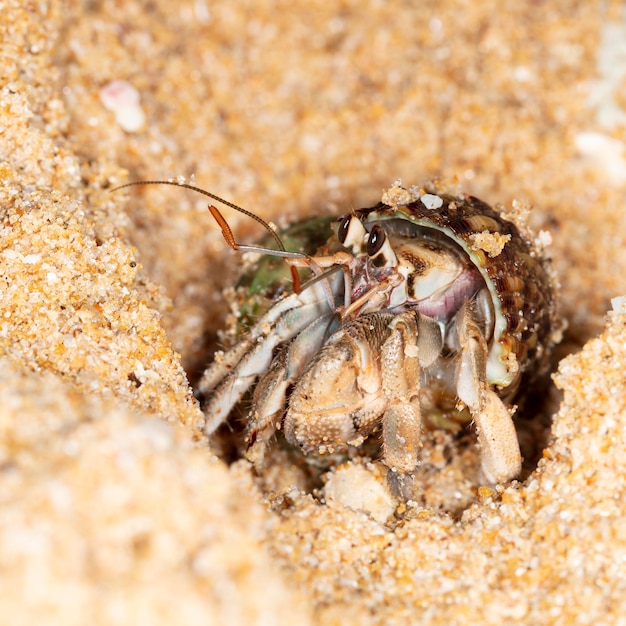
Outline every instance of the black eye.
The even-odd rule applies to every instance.
[[[367,244],[366,251],[369,256],[372,256],[379,252],[385,242],[386,238],[386,234],[383,228],[377,224],[373,226],[373,227],[370,233]]]
[[[346,216],[342,221],[339,227],[338,232],[338,238],[340,243],[343,244],[347,237],[350,224],[353,217],[351,216]]]

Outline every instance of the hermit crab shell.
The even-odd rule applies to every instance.
[[[415,228],[408,227],[407,235],[427,238],[435,233],[447,237],[462,249],[481,274],[491,295],[495,313],[495,324],[487,368],[488,383],[513,392],[522,374],[532,366],[534,370],[543,370],[552,345],[552,338],[557,319],[549,269],[543,257],[535,248],[531,240],[523,235],[514,223],[485,203],[475,197],[438,194],[426,196],[405,205],[391,206],[381,203],[371,208],[358,210],[356,214],[368,230],[373,223],[388,220],[405,220]]]

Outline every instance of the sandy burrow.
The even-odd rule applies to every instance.
[[[458,521],[429,509],[415,509],[396,529],[338,503],[322,505],[294,488],[267,510],[244,462],[229,470],[213,456],[200,432],[202,417],[173,344],[191,349],[198,329],[198,295],[183,290],[179,261],[186,261],[193,282],[196,248],[186,251],[184,235],[199,227],[199,214],[176,215],[177,247],[168,247],[160,266],[155,260],[162,232],[151,228],[164,217],[148,205],[140,219],[126,217],[124,196],[110,196],[108,189],[126,178],[118,163],[124,145],[126,162],[153,171],[163,154],[149,154],[149,143],[120,130],[98,94],[102,85],[132,66],[104,12],[96,16],[70,4],[45,8],[5,1],[1,14],[0,155],[2,225],[0,231],[2,290],[0,294],[0,615],[11,624],[149,623],[153,624],[422,623],[618,624],[626,614],[626,533],[624,529],[626,314],[609,313],[604,330],[573,355],[562,360],[555,380],[564,397],[553,421],[552,438],[536,471],[524,482],[499,491],[483,490]],[[619,246],[609,260],[603,253],[606,232],[620,233],[623,192],[577,158],[544,139],[541,163],[551,158],[560,165],[536,176],[536,194],[552,209],[555,263],[562,271],[564,306],[580,336],[598,327],[601,311],[626,268]],[[578,59],[585,60],[597,42],[593,19],[571,22],[557,5],[550,36],[579,41]],[[159,45],[172,35],[138,5],[131,5],[118,23],[141,16],[143,29],[126,46],[150,47],[148,31]],[[284,171],[281,190],[302,183],[301,208],[311,197],[311,182],[289,176],[300,167],[286,160],[270,164],[253,151],[263,181],[266,167]],[[560,98],[557,83],[544,104],[575,125],[582,105]],[[221,31],[225,41],[252,17],[215,5],[229,30]],[[518,167],[533,172],[527,158],[498,165],[496,154],[493,180],[508,181]],[[607,232],[584,207],[584,200],[606,208]],[[360,17],[360,27],[374,32],[378,24],[374,9]],[[254,18],[262,25],[273,10],[260,3]],[[585,182],[563,172],[562,162],[589,176]],[[172,56],[169,75],[191,58]],[[357,148],[334,154],[330,171]],[[468,161],[489,158],[466,145]],[[253,83],[239,87],[237,102],[245,99]],[[523,132],[509,141],[523,153]],[[343,180],[348,187],[363,183],[346,172]],[[473,103],[477,117],[493,104]],[[582,248],[588,257],[585,265],[572,252]],[[229,172],[238,165],[235,158],[221,165]],[[551,59],[570,57],[559,47]],[[429,151],[415,151],[413,166]],[[259,24],[248,33],[263,38]],[[185,132],[177,138],[185,155]],[[215,252],[201,264],[217,263]],[[168,284],[167,296],[155,278]]]
[[[428,623],[502,623],[509,620],[522,623],[620,624],[626,609],[626,583],[623,576],[626,559],[626,534],[623,522],[625,481],[624,464],[626,404],[624,384],[626,333],[626,315],[612,314],[605,333],[587,344],[582,352],[561,362],[556,384],[565,391],[562,406],[554,419],[553,440],[534,474],[522,485],[515,484],[498,493],[485,492],[480,501],[465,511],[459,523],[427,510],[415,511],[415,517],[391,534],[367,516],[334,506],[320,507],[307,498],[297,498],[293,515],[273,521],[277,534],[272,543],[299,579],[315,590],[316,596],[327,603],[321,614],[331,623],[340,623],[342,614],[349,610],[355,619],[367,621],[369,615],[377,615],[375,623],[398,623],[418,615]],[[297,559],[293,559],[294,544],[297,548]]]

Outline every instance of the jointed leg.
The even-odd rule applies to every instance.
[[[199,393],[207,398],[203,408],[206,417],[205,432],[210,436],[227,417],[233,407],[254,382],[258,376],[263,374],[271,364],[273,351],[277,345],[292,338],[313,322],[328,314],[328,306],[318,284],[299,294],[293,294],[277,302],[252,328],[235,346],[215,360],[205,372],[198,386]]]
[[[382,346],[381,368],[383,392],[388,399],[389,403],[382,420],[383,430],[383,461],[394,471],[405,474],[413,472],[417,466],[421,432],[420,375],[421,368],[430,366],[440,353],[442,341],[441,334],[437,323],[415,311],[411,311],[396,316],[389,325],[390,335]]]
[[[286,402],[286,392],[290,382],[287,376],[287,350],[283,349],[281,353],[276,355],[269,370],[261,379],[255,389],[249,422],[246,457],[259,470],[263,465],[267,445],[275,433],[277,425],[283,414]]]
[[[255,388],[248,432],[248,448],[246,456],[258,469],[262,466],[266,448],[278,426],[285,410],[287,389],[299,378],[327,339],[338,327],[339,323],[337,317],[332,311],[311,322],[288,346],[279,346],[268,371],[262,377]]]
[[[469,408],[475,422],[481,454],[481,466],[486,479],[491,483],[505,482],[519,475],[522,461],[516,432],[511,415],[502,401],[489,386],[487,380],[486,368],[488,349],[486,341],[472,314],[471,304],[466,303],[457,314],[457,326],[461,355],[456,374],[457,395]]]

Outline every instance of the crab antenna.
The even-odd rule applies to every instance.
[[[110,191],[113,192],[127,187],[149,185],[169,185],[189,189],[206,196],[253,219],[269,232],[276,242],[281,252],[287,252],[282,241],[278,235],[269,224],[256,214],[201,188],[185,183],[180,183],[176,181],[166,180],[146,180],[130,182],[116,187]],[[209,204],[209,210],[221,229],[224,238],[230,247],[236,250],[240,249],[240,245],[235,240],[234,236],[230,227],[221,213],[215,206]],[[301,284],[299,275],[296,267],[290,264],[294,291],[300,293]]]
[[[209,203],[208,208],[211,214],[220,227],[224,238],[229,246],[235,250],[239,250],[239,245],[236,241],[233,234],[231,229],[226,220],[218,209],[213,205]]]
[[[209,204],[208,208],[211,214],[222,230],[222,234],[229,246],[235,250],[244,249],[250,249],[255,252],[256,246],[243,246],[237,243],[230,227],[218,208],[213,205]],[[293,288],[295,293],[300,293],[301,287],[300,277],[296,267],[294,265],[290,265],[290,270],[292,277]],[[298,253],[290,253],[285,250],[281,243],[282,250],[286,255],[296,254],[300,256]],[[287,256],[283,257],[286,258],[290,258]]]
[[[239,206],[203,189],[186,183],[181,183],[169,180],[147,180],[145,181],[136,181],[124,184],[111,190],[111,192],[132,186],[151,185],[168,185],[186,188],[204,195],[253,219],[272,235],[280,249],[285,252],[285,248],[277,233],[272,229],[270,225],[257,215]]]

